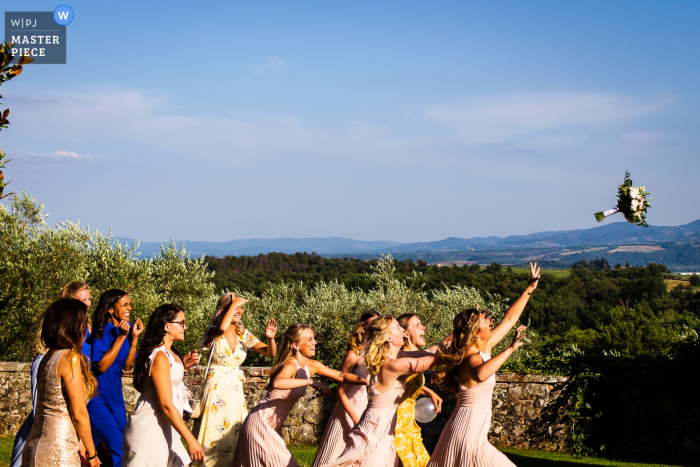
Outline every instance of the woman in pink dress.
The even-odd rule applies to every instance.
[[[277,353],[277,363],[272,369],[266,388],[269,392],[249,414],[241,428],[233,462],[233,467],[291,467],[298,466],[281,435],[282,428],[287,416],[295,404],[306,393],[306,387],[310,386],[326,394],[330,394],[330,390],[326,385],[309,379],[316,374],[342,383],[367,385],[368,381],[353,374],[330,369],[319,362],[311,359],[315,354],[316,341],[311,327],[301,323],[294,323],[287,328]]]
[[[338,401],[330,417],[319,445],[312,467],[316,467],[325,464],[338,457],[344,451],[346,439],[350,431],[359,420],[367,405],[368,401],[366,387],[361,385],[338,385]],[[354,374],[361,378],[367,379],[368,377],[363,360],[367,330],[371,322],[380,315],[375,311],[369,311],[362,314],[354,332],[351,336],[347,352],[341,367],[341,371]]]
[[[539,268],[530,264],[531,272],[530,283],[523,294],[518,298],[506,313],[503,320],[491,330],[492,318],[477,309],[464,310],[453,318],[453,341],[446,351],[440,353],[446,365],[435,373],[432,380],[440,385],[441,389],[458,394],[457,406],[445,427],[427,467],[508,467],[514,465],[507,457],[488,442],[492,411],[492,396],[495,385],[495,374],[501,366],[522,344],[525,326],[518,326],[512,345],[491,359],[490,350],[502,340],[519,319],[530,296],[537,286],[539,278]]]
[[[397,320],[390,316],[383,316],[374,320],[369,327],[364,360],[367,371],[370,376],[368,395],[369,400],[367,408],[348,436],[345,450],[339,457],[324,465],[324,467],[391,467],[401,465],[394,444],[394,430],[396,422],[397,407],[404,397],[405,387],[402,377],[424,371],[440,362],[438,356],[429,352],[414,353],[421,357],[412,356],[398,357],[404,342],[404,329],[400,327]]]

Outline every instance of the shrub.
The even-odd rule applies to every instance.
[[[700,277],[698,274],[694,274],[690,276],[689,281],[690,285],[694,287],[696,287],[700,286]]]

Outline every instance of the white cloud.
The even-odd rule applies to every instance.
[[[33,157],[37,157],[54,159],[59,160],[75,160],[94,161],[94,157],[90,154],[81,155],[74,151],[59,150],[51,153],[27,153],[26,156]]]
[[[569,92],[549,93],[524,93],[492,98],[482,98],[469,105],[459,107],[448,105],[431,107],[427,111],[428,117],[453,129],[455,137],[467,144],[490,144],[507,142],[539,132],[557,130],[575,127],[596,127],[612,125],[639,117],[654,114],[674,100],[672,97],[650,102],[642,102],[622,96],[591,93]]]
[[[587,144],[591,137],[588,130],[605,128],[658,112],[673,99],[644,102],[620,96],[583,93],[534,93],[484,99],[465,107],[443,106],[429,108],[421,131],[409,133],[400,122],[383,126],[360,123],[347,127],[331,129],[311,126],[294,117],[260,116],[241,118],[204,117],[166,113],[162,110],[165,102],[133,91],[115,93],[61,94],[25,101],[14,117],[11,137],[15,148],[40,143],[43,147],[77,145],[98,148],[106,157],[118,157],[110,148],[122,142],[130,146],[154,147],[199,158],[247,164],[256,159],[296,158],[300,156],[323,159],[344,158],[379,165],[404,166],[417,164],[435,166],[450,165],[473,158],[483,159],[484,151],[476,152],[469,147],[476,144],[487,145],[486,154],[520,154],[524,151],[549,151]],[[58,151],[41,156],[65,160],[92,160],[93,156],[67,151]]]
[[[277,56],[270,56],[266,61],[260,64],[255,65],[252,67],[253,71],[257,74],[263,73],[267,71],[278,70],[288,67],[288,62],[281,58]]]

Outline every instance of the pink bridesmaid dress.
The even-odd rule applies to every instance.
[[[253,409],[245,420],[241,428],[232,466],[237,467],[299,467],[281,435],[281,431],[285,420],[296,403],[306,392],[306,385],[298,388],[284,390],[278,389],[271,389],[260,403]],[[297,369],[296,379],[308,379],[310,374],[306,365],[302,369],[294,359]]]
[[[330,462],[339,457],[345,448],[346,444],[346,439],[355,424],[352,419],[348,414],[339,400],[334,408],[326,427],[313,463],[312,467],[317,467]],[[346,385],[346,394],[350,405],[356,414],[361,416],[368,405],[367,387],[363,385]],[[352,373],[364,379],[369,379],[364,362],[364,354],[360,354],[360,362]]]
[[[397,406],[402,402],[405,391],[403,379],[398,379],[393,387],[381,394],[376,391],[377,380],[376,376],[371,376],[368,391],[369,400],[367,408],[358,422],[348,435],[345,449],[339,457],[321,467],[398,467],[400,462],[395,450],[394,439],[394,433],[397,417]]]
[[[460,384],[457,406],[443,430],[437,445],[426,467],[516,467],[507,457],[488,442],[488,433],[490,428],[492,412],[492,396],[496,382],[495,374],[486,380],[469,389]],[[478,352],[484,361],[488,361],[492,357],[487,353]]]

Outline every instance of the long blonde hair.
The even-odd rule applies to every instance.
[[[440,367],[431,377],[432,382],[439,385],[443,391],[459,393],[459,383],[455,378],[457,374],[459,366],[465,358],[467,350],[473,343],[477,341],[478,335],[480,329],[479,310],[475,308],[463,311],[455,316],[453,320],[453,337],[452,341],[447,349],[438,351],[439,355],[444,363]]]
[[[37,322],[37,328],[32,343],[32,352],[35,357],[39,355],[45,354],[48,350],[44,344],[42,337],[42,328],[44,317],[44,312],[42,312]],[[82,290],[89,290],[90,288],[88,284],[82,281],[74,281],[65,285],[59,294],[59,299],[71,298],[74,299],[76,294]]]
[[[387,341],[391,335],[391,325],[394,318],[390,315],[384,315],[372,321],[369,327],[367,342],[365,346],[365,355],[364,359],[367,372],[371,375],[377,375],[385,361],[385,354],[388,346]]]
[[[373,310],[371,310],[362,314],[354,330],[349,339],[348,350],[353,350],[356,355],[360,355],[364,349],[365,343],[365,327],[369,319],[380,317],[379,313]]]
[[[276,359],[276,364],[272,367],[268,381],[264,388],[266,390],[270,390],[275,376],[279,373],[287,362],[295,357],[295,352],[292,345],[300,342],[303,333],[308,329],[313,329],[309,325],[302,323],[294,323],[289,326],[285,332],[282,340],[277,350]]]

